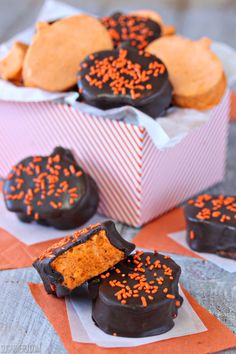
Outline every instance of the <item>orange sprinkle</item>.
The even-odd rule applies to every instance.
[[[76,170],[74,165],[70,165],[69,168],[71,173],[74,174],[76,173]]]
[[[193,230],[191,230],[189,236],[190,240],[194,240],[195,238],[195,234]]]
[[[181,304],[179,300],[177,300],[175,301],[176,307],[180,307]]]
[[[143,296],[141,296],[141,300],[143,307],[147,307],[147,302],[145,297]]]
[[[56,202],[52,201],[51,200],[49,204],[55,209],[59,208],[58,207]]]
[[[34,219],[37,220],[39,220],[39,213],[35,213],[34,215]]]

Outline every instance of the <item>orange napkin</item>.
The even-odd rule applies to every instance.
[[[166,252],[179,254],[196,258],[203,259],[203,258],[191,251],[180,245],[173,240],[168,237],[167,234],[183,230],[186,228],[184,217],[183,208],[176,208],[151,222],[143,227],[133,240],[137,247],[141,247],[149,249],[155,249],[160,252]]]
[[[93,351],[93,354],[102,354],[111,352],[114,354],[147,354],[151,353],[180,354],[186,353],[191,354],[200,354],[211,353],[230,348],[236,347],[236,337],[232,332],[205,309],[197,303],[195,299],[184,289],[183,290],[190,303],[207,328],[209,328],[207,332],[175,338],[137,347],[127,348],[115,348],[109,349],[99,347],[93,344],[81,344],[77,342],[73,342],[71,336],[69,322],[67,317],[66,306],[63,299],[58,299],[52,296],[47,295],[42,284],[36,284],[30,283],[29,286],[32,294],[36,302],[40,306],[58,334],[69,354],[79,353],[82,354],[89,354]]]
[[[31,245],[27,245],[17,239],[6,231],[0,228],[0,270],[12,269],[28,267],[31,267],[34,259],[36,257],[46,249],[59,240],[60,238]]]
[[[234,92],[232,92],[231,97],[231,122],[236,122],[236,93]]]

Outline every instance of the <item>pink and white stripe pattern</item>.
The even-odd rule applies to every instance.
[[[211,110],[209,122],[201,127],[196,129],[186,136],[179,144],[172,148],[162,151],[157,150],[151,139],[147,134],[144,138],[143,151],[142,176],[142,191],[141,224],[145,223],[168,210],[176,206],[183,201],[211,186],[223,180],[224,176],[226,155],[229,111],[229,94],[227,92],[220,105]]]
[[[174,147],[163,151],[157,149],[144,128],[122,122],[115,121],[79,112],[66,105],[46,103],[22,103],[0,102],[0,175],[5,176],[13,165],[26,156],[37,154],[49,154],[55,146],[60,145],[73,150],[83,168],[93,176],[100,188],[100,199],[99,212],[105,215],[134,226],[140,226],[154,218],[194,194],[223,179],[227,134],[227,122],[229,114],[229,94],[226,94],[220,105],[211,111],[211,118],[206,125],[195,130]]]

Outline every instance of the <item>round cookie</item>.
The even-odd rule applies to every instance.
[[[81,64],[81,68],[78,75],[78,84],[81,100],[89,104],[102,109],[106,109],[128,105],[132,106],[155,118],[161,115],[170,104],[172,96],[172,89],[169,82],[167,69],[160,59],[142,51],[138,51],[133,48],[120,48],[112,51],[102,51],[94,54],[86,58]]]
[[[220,256],[236,260],[236,197],[232,196],[214,195],[204,194],[198,196],[194,199],[189,200],[184,209],[186,222],[187,236],[187,241],[189,245],[194,251],[203,252],[215,253]]]
[[[50,91],[65,91],[73,87],[76,83],[76,75],[80,62],[88,55],[93,52],[113,48],[112,42],[108,32],[99,20],[91,16],[85,15],[78,15],[65,18],[57,21],[51,24],[45,23],[39,23],[37,27],[37,31],[29,48],[24,62],[23,73],[23,77],[25,86],[36,87]]]
[[[21,42],[15,42],[7,56],[0,61],[0,77],[5,80],[16,81],[20,81],[22,78],[22,72],[23,64],[27,50],[28,50],[28,45],[25,44]]]
[[[211,41],[207,37],[197,41],[193,41],[182,36],[173,36],[163,37],[151,43],[145,50],[150,53],[159,57],[166,64],[173,87],[173,103],[181,107],[191,108],[201,110],[206,110],[211,108],[219,103],[226,89],[226,80],[221,62],[215,54],[211,51],[210,47]]]
[[[73,290],[82,285],[90,279],[106,271],[129,255],[134,250],[135,245],[123,239],[116,229],[115,224],[111,221],[107,221],[101,224],[90,225],[83,229],[76,231],[71,235],[64,238],[54,244],[47,249],[34,261],[33,265],[41,277],[46,291],[59,297],[69,295]]]
[[[52,226],[58,229],[71,229],[82,225],[94,215],[98,206],[98,189],[94,180],[82,170],[76,161],[71,151],[58,146],[50,156],[32,156],[24,159],[14,166],[4,182],[3,191],[5,204],[8,210],[15,213],[22,222],[30,222],[35,221],[40,224]]]
[[[175,34],[175,28],[176,27],[167,25],[164,23],[162,18],[158,12],[152,10],[148,10],[143,9],[139,10],[130,12],[130,15],[132,15],[144,17],[148,18],[156,22],[160,25],[161,29],[161,32],[162,36],[171,35]]]
[[[169,257],[157,253],[136,251],[136,254],[131,255],[119,263],[112,269],[89,282],[89,293],[92,300],[92,317],[97,326],[106,333],[126,337],[143,337],[156,335],[164,333],[170,330],[174,325],[174,319],[178,313],[178,309],[181,305],[183,300],[179,293],[178,284],[181,271],[180,267]]]
[[[125,46],[130,46],[142,50],[151,42],[157,38],[159,38],[161,34],[161,29],[160,24],[150,18],[138,16],[130,14],[125,14],[118,12],[110,16],[104,17],[100,20],[103,24],[108,30],[113,41],[114,47]]]

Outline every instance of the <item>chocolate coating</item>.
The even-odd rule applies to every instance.
[[[19,219],[24,222],[30,222],[35,221],[40,224],[52,226],[58,229],[71,229],[81,225],[94,215],[97,209],[99,200],[98,193],[98,189],[94,180],[82,170],[76,161],[71,151],[60,147],[56,147],[50,156],[31,156],[21,161],[12,169],[4,183],[3,190],[5,203],[8,210],[16,213]]]
[[[174,325],[173,319],[177,316],[178,310],[184,300],[179,294],[178,285],[181,269],[171,258],[158,253],[146,252],[137,252],[136,255],[131,255],[126,259],[119,263],[105,275],[95,278],[89,282],[89,292],[93,302],[92,309],[92,317],[97,326],[105,332],[109,334],[126,337],[143,337],[161,334],[171,329]]]
[[[80,95],[80,100],[102,109],[107,109],[129,105],[134,107],[154,118],[160,116],[170,106],[172,97],[172,88],[169,81],[167,69],[160,59],[153,55],[131,48],[127,49],[121,48],[120,49],[98,52],[88,57],[81,63],[80,70],[78,74],[78,84]]]
[[[34,261],[33,266],[38,272],[44,284],[45,289],[48,294],[53,294],[59,297],[63,297],[70,294],[71,290],[64,286],[62,283],[64,279],[62,274],[59,273],[52,268],[51,263],[60,255],[64,253],[70,249],[80,244],[87,242],[92,236],[96,234],[102,230],[105,230],[107,237],[112,245],[117,248],[123,251],[126,257],[135,249],[135,245],[123,239],[117,231],[115,225],[112,221],[108,221],[102,224],[91,225],[85,229],[76,232],[71,236],[66,237],[59,242],[55,244],[48,249],[39,257]],[[93,262],[92,258],[90,262]]]
[[[204,252],[215,253],[220,256],[236,260],[236,198],[229,196],[220,196],[202,195],[194,199],[189,201],[185,208],[185,216],[187,227],[187,242],[192,249],[199,252]]]
[[[160,25],[156,22],[148,18],[134,15],[126,15],[122,13],[118,12],[110,16],[104,17],[101,20],[102,24],[106,27],[110,34],[115,48],[121,45],[129,46],[134,47],[140,50],[144,49],[149,43],[161,36],[161,29]]]

